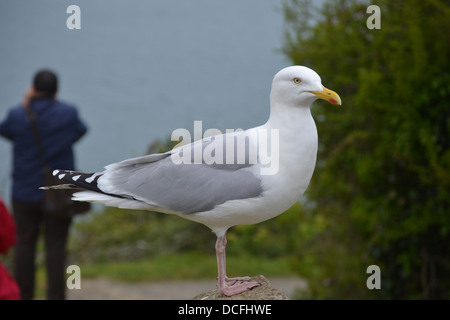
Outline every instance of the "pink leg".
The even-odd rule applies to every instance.
[[[217,238],[215,249],[216,247],[216,252],[218,268],[218,289],[220,293],[229,296],[235,295],[243,292],[260,285],[259,283],[255,282],[247,282],[251,279],[249,277],[227,278],[226,273],[226,255],[225,251],[227,242],[225,235]]]

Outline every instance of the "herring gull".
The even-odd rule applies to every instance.
[[[62,188],[75,188],[73,199],[129,209],[141,209],[174,215],[203,224],[211,229],[217,236],[215,247],[217,260],[219,292],[230,297],[259,285],[248,277],[228,278],[226,274],[226,231],[233,226],[243,224],[254,224],[270,219],[283,213],[298,201],[307,188],[315,168],[318,144],[318,136],[316,126],[310,111],[311,104],[317,99],[322,99],[334,104],[342,104],[339,95],[323,86],[319,75],[311,69],[303,66],[290,66],[279,71],[273,78],[270,96],[270,116],[265,124],[243,131],[234,131],[210,136],[175,148],[167,152],[138,157],[107,165],[102,172],[88,173],[54,169],[53,175],[58,177],[63,184]],[[47,186],[42,189],[49,189],[53,186]]]

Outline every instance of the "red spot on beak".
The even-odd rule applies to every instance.
[[[329,102],[333,104],[338,104],[338,103],[335,99],[331,98],[330,97]]]

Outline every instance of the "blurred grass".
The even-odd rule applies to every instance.
[[[157,281],[196,279],[215,279],[217,276],[217,267],[215,255],[208,255],[203,253],[193,252],[186,252],[178,254],[164,254],[158,255],[153,258],[147,258],[135,261],[127,261],[91,263],[84,263],[79,265],[81,270],[81,280],[92,278],[104,278],[119,281],[137,283]],[[253,276],[262,274],[268,277],[279,276],[298,276],[293,267],[292,260],[287,257],[272,259],[274,258],[261,257],[249,255],[231,256],[227,256],[227,275],[231,277],[238,276]],[[36,283],[36,300],[46,299],[46,278],[45,269],[41,267],[37,272]]]
[[[184,253],[177,255],[161,255],[157,256],[153,259],[147,259],[131,262],[123,262],[103,263],[81,266],[82,277],[90,278],[99,277],[104,277],[120,281],[137,282],[168,280],[203,279],[208,279],[217,277],[217,270],[216,257],[197,253]],[[228,276],[237,276],[263,274],[267,276],[271,276],[294,275],[294,274],[287,259],[271,259],[248,256],[244,257],[228,257],[227,262]]]

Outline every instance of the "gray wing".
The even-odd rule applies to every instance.
[[[211,210],[216,206],[231,200],[251,198],[260,196],[263,191],[260,178],[249,169],[254,165],[248,161],[240,161],[244,163],[226,163],[226,152],[221,153],[218,149],[213,150],[210,144],[213,140],[205,141],[195,144],[203,150],[209,147],[214,157],[220,163],[212,163],[188,161],[187,163],[175,163],[172,156],[178,152],[186,152],[187,148],[191,148],[193,158],[194,144],[190,145],[174,151],[158,155],[152,155],[128,160],[108,166],[98,180],[99,189],[108,194],[131,198],[174,211],[187,214]],[[219,157],[223,157],[221,162]],[[225,146],[222,150],[226,150]]]

